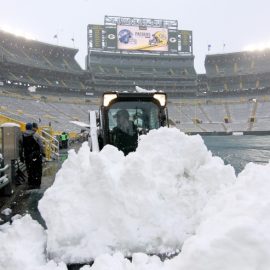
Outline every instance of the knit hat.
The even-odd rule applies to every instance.
[[[33,126],[32,123],[27,123],[26,126],[26,130],[32,130]]]
[[[32,128],[34,128],[38,129],[38,124],[34,122],[33,124],[32,122]]]

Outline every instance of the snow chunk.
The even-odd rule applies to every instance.
[[[157,92],[155,89],[149,90],[142,88],[138,86],[135,87],[135,88],[138,93],[153,93]]]
[[[36,92],[37,87],[35,86],[29,86],[28,89],[28,91],[32,93]]]
[[[39,204],[39,208],[48,228],[48,251],[51,257],[59,261],[70,262],[85,262],[105,253],[111,254],[120,250],[125,256],[135,252],[158,253],[170,252],[180,248],[186,238],[193,234],[200,221],[200,213],[209,199],[218,191],[235,182],[235,174],[232,166],[225,166],[221,159],[213,156],[207,149],[200,136],[188,136],[176,129],[161,128],[141,137],[137,151],[125,156],[113,146],[108,145],[99,153],[91,153],[86,142],[76,155],[75,151],[69,151],[69,156],[58,173],[53,186],[47,190]]]
[[[12,211],[10,208],[7,208],[3,210],[2,209],[1,214],[6,215],[6,216],[11,215]]]
[[[16,219],[11,223],[13,224],[6,223],[0,226],[0,270],[2,265],[4,268],[2,269],[15,270],[21,269],[28,270],[67,270],[66,264],[62,263],[58,265],[52,261],[47,262],[45,253],[46,241],[46,234],[44,230],[41,225],[40,225],[29,216],[31,215],[27,215],[19,219],[18,214]]]
[[[23,217],[19,214],[14,215],[11,219],[13,221],[17,220],[18,219],[22,218]]]
[[[27,269],[30,264],[36,265],[37,266],[46,262],[43,255],[45,248],[45,244],[46,236],[42,227],[35,221],[33,221],[29,215],[27,215],[20,219],[16,219],[11,225],[7,223],[0,226],[0,265],[5,266],[5,269]]]

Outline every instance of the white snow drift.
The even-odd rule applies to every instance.
[[[91,153],[85,143],[78,153],[70,151],[68,160],[64,163],[61,170],[57,173],[54,185],[48,189],[39,204],[39,208],[48,228],[48,237],[47,248],[51,257],[58,261],[73,262],[85,262],[105,253],[111,254],[117,251],[127,255],[135,252],[156,253],[171,252],[181,248],[184,241],[193,234],[200,221],[200,214],[209,199],[219,191],[235,182],[235,176],[233,168],[225,165],[221,159],[213,156],[207,149],[200,136],[188,136],[176,129],[161,128],[150,132],[147,136],[141,138],[137,151],[125,157],[122,153],[112,146],[107,146],[99,153]]]
[[[27,215],[22,218],[17,217],[10,226],[9,222],[0,226],[0,270],[17,270],[21,269],[26,270],[67,270],[65,263],[60,263],[59,266],[53,261],[47,262],[46,259],[45,249],[46,247],[46,234],[41,226],[28,215]]]
[[[270,181],[269,177],[270,173],[270,164],[266,165],[256,165],[250,162],[239,176],[235,185],[219,192],[208,203],[203,211],[201,223],[196,230],[196,234],[185,241],[180,254],[176,257],[163,263],[156,257],[150,257],[143,254],[136,254],[135,259],[132,263],[125,259],[122,255],[117,253],[113,255],[102,255],[97,258],[91,270],[185,270],[189,269],[196,270],[237,270],[241,269],[250,270],[266,270],[270,269],[270,233],[269,229],[270,225]],[[83,269],[90,269],[88,266]]]
[[[270,164],[266,165],[257,165],[250,163],[238,177],[236,184],[224,192],[217,194],[208,204],[203,212],[202,221],[194,236],[187,240],[184,245],[180,256],[174,260],[175,264],[169,269],[176,269],[212,270],[216,269],[225,270],[243,269],[248,270],[265,270],[270,269],[270,198],[269,194],[270,190]]]
[[[47,261],[46,244],[50,254],[57,260],[71,261],[76,259],[85,260],[99,253],[107,253],[96,257],[93,267],[85,266],[82,270],[235,270],[270,270],[270,165],[257,165],[250,163],[238,177],[236,181],[233,171],[229,166],[224,166],[220,159],[212,157],[203,144],[199,136],[189,137],[174,130],[160,129],[141,139],[138,151],[125,157],[112,147],[107,147],[100,153],[89,153],[87,146],[83,146],[78,154],[72,152],[57,176],[55,184],[46,194],[40,206],[49,228],[47,234],[39,224],[27,216],[14,218],[13,223],[0,226],[0,269],[17,270],[68,270],[63,262]],[[180,246],[184,240],[181,253],[173,259],[162,262],[155,256],[151,257],[141,253],[134,254],[132,263],[124,258],[125,253],[141,249],[144,243],[148,250],[164,251]]]

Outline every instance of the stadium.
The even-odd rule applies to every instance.
[[[169,112],[171,123],[185,132],[211,132],[235,132],[268,131],[269,115],[269,90],[270,82],[269,77],[270,71],[269,62],[270,54],[269,50],[258,52],[242,52],[207,55],[205,59],[206,74],[197,74],[194,67],[194,62],[192,32],[178,29],[178,21],[164,20],[105,16],[104,25],[87,25],[88,52],[86,59],[86,70],[82,69],[76,61],[75,56],[78,50],[25,39],[1,31],[0,58],[1,115],[25,122],[32,119],[44,125],[50,124],[55,130],[75,131],[79,130],[69,122],[75,120],[85,122],[88,118],[87,113],[88,109],[96,109],[99,103],[98,98],[105,91],[135,91],[136,86],[149,90],[153,89],[165,91],[169,97]],[[117,33],[126,28],[132,35],[140,30],[144,34],[148,28],[151,33],[165,31],[167,40],[166,45],[159,45],[148,48],[137,49],[120,42]]]
[[[135,91],[136,86],[149,90],[153,89],[165,91],[170,98],[169,107],[170,122],[185,132],[223,132],[228,133],[236,131],[244,132],[257,131],[268,131],[269,115],[269,103],[270,69],[269,62],[270,54],[269,50],[258,52],[242,52],[207,55],[205,59],[206,74],[196,74],[194,63],[192,31],[178,30],[178,21],[105,16],[104,25],[87,25],[88,52],[86,59],[86,69],[82,70],[74,58],[78,50],[25,39],[1,31],[0,56],[1,114],[25,122],[32,119],[46,125],[51,124],[54,129],[70,131],[79,131],[68,121],[75,120],[86,122],[88,118],[87,111],[92,108],[96,109],[99,102],[98,98],[105,91]],[[135,50],[131,47],[124,48],[117,39],[117,33],[123,29],[130,29],[134,31],[139,29],[164,30],[168,34],[166,46]],[[28,91],[34,87],[34,92]]]
[[[206,74],[197,74],[194,65],[193,42],[192,31],[178,30],[178,22],[174,20],[166,20],[109,16],[105,16],[103,25],[88,24],[87,29],[87,52],[85,69],[82,69],[74,58],[79,50],[26,39],[0,30],[0,77],[1,105],[0,110],[2,122],[11,119],[21,122],[36,121],[45,126],[50,126],[56,131],[80,132],[80,128],[69,122],[74,121],[88,122],[88,110],[98,108],[99,98],[104,91],[135,91],[137,86],[147,90],[160,90],[166,92],[169,98],[168,108],[171,125],[175,126],[186,133],[221,133],[230,134],[234,132],[269,132],[269,104],[270,68],[269,64],[270,54],[269,50],[251,52],[246,51],[240,52],[206,55],[205,62]]]
[[[192,31],[180,29],[177,20],[112,16],[104,16],[104,24],[90,24],[86,26],[85,66],[81,67],[77,58],[82,50],[25,38],[0,29],[0,238],[1,248],[0,265],[5,265],[5,269],[66,270],[89,269],[134,270],[138,269],[173,270],[200,269],[205,270],[270,269],[269,199],[270,149],[270,49],[212,54],[209,50],[204,60],[205,73],[196,72],[194,42]],[[57,20],[62,19],[55,7]]]

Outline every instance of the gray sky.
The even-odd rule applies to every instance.
[[[57,44],[56,39],[52,38],[57,32],[59,39],[59,45],[74,47],[71,39],[74,35],[75,43],[75,47],[80,50],[76,58],[84,69],[84,59],[87,47],[86,40],[87,35],[86,30],[88,24],[103,24],[104,19],[104,15],[126,16],[169,19],[178,20],[179,29],[192,30],[194,41],[195,68],[198,73],[204,72],[204,60],[208,44],[212,44],[211,53],[216,53],[241,51],[246,45],[268,42],[270,42],[270,0],[264,0],[163,0],[154,1],[148,0],[115,0],[111,1],[99,0],[42,0],[0,0],[0,28],[8,28],[31,34],[35,38],[40,41]],[[224,51],[223,44],[226,44]]]

